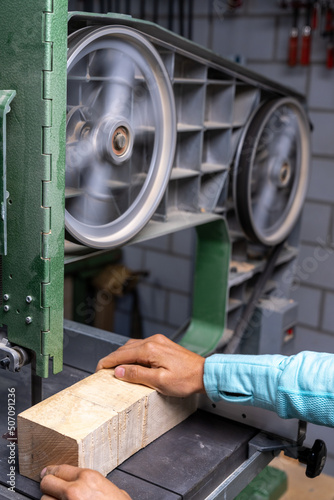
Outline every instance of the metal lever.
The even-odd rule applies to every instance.
[[[264,452],[272,451],[273,452],[284,451],[285,455],[298,460],[307,466],[305,473],[307,477],[314,478],[320,475],[324,467],[327,456],[327,448],[325,442],[319,439],[315,441],[311,449],[304,446],[300,446],[296,443],[281,439],[273,439],[261,432],[249,442],[249,454],[252,455],[257,451]]]

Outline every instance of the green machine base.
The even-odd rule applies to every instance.
[[[273,467],[268,466],[260,472],[251,482],[234,500],[278,500],[287,490],[287,477],[285,472]]]

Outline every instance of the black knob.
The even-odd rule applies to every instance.
[[[317,438],[314,443],[312,448],[309,452],[307,459],[306,476],[310,478],[314,478],[320,475],[324,467],[326,460],[327,454],[327,450],[325,442]]]
[[[0,367],[6,369],[8,366],[9,368],[10,360],[8,357],[6,357],[0,360]]]

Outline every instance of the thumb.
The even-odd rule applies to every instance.
[[[153,368],[144,367],[139,365],[122,365],[117,367],[116,366],[114,373],[116,378],[125,381],[145,385],[157,390],[159,373],[159,369]]]

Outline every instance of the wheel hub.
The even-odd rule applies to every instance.
[[[134,134],[130,125],[126,119],[122,118],[116,119],[107,117],[102,120],[95,130],[95,148],[102,159],[110,161],[114,164],[119,164],[124,162],[130,158],[133,150],[133,142]]]

